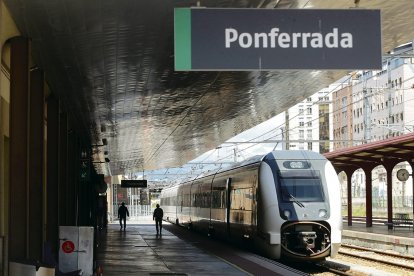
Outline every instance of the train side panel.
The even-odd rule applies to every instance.
[[[179,186],[178,191],[178,197],[182,200],[179,200],[179,204],[177,212],[177,215],[178,223],[184,226],[188,226],[191,225],[191,214],[190,216],[191,210],[191,182],[190,182]]]
[[[211,196],[211,184],[213,176],[209,176],[198,180],[193,183],[191,189],[192,196],[191,213],[192,228],[200,232],[205,233],[209,233],[210,218]]]
[[[237,239],[244,238],[250,238],[255,234],[257,222],[256,191],[258,175],[258,164],[251,164],[251,165],[227,171],[219,174],[215,176],[212,187],[211,216],[210,232],[218,236]]]
[[[230,185],[231,178],[231,174],[226,172],[215,177],[214,181],[214,185],[212,187],[211,217],[210,224],[210,233],[208,234],[219,236],[226,237],[229,230],[228,219],[229,214],[228,203],[228,185]]]
[[[160,203],[163,209],[164,213],[164,219],[170,222],[174,223],[176,222],[177,214],[177,193],[178,187],[170,187],[172,188],[163,189]]]
[[[276,195],[276,188],[272,169],[267,163],[263,162],[260,167],[259,174],[259,185],[257,202],[258,208],[257,231],[257,235],[255,238],[255,242],[261,251],[266,255],[272,258],[279,259],[281,254],[281,250],[280,246],[281,240],[280,229],[285,220],[281,220],[279,214],[279,206]]]

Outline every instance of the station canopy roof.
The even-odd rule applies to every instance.
[[[373,142],[339,150],[324,154],[327,159],[331,161],[338,173],[342,171],[348,171],[352,172],[357,169],[362,168],[372,169],[377,166],[382,165],[391,165],[391,167],[401,162],[406,161],[413,165],[414,159],[414,133],[410,133],[404,135],[398,136],[383,140]]]
[[[237,134],[280,113],[332,83],[348,73],[344,71],[291,70],[238,72],[174,72],[173,8],[197,6],[230,8],[297,9],[342,9],[355,8],[381,9],[383,54],[397,46],[411,41],[414,37],[414,0],[357,0],[274,0],[210,0],[206,1],[162,0],[141,1],[135,0],[80,0],[62,1],[40,0],[4,0],[22,34],[31,38],[34,62],[44,70],[50,90],[60,96],[62,109],[68,113],[71,126],[93,150],[95,162],[109,159],[110,171],[105,163],[96,163],[98,172],[106,174],[119,174],[181,165],[210,150]],[[100,147],[92,147],[103,142],[107,145]]]

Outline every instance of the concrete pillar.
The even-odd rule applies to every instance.
[[[59,176],[58,171],[59,153],[58,149],[59,143],[59,103],[57,99],[50,95],[47,100],[47,171],[46,192],[47,196],[46,203],[46,250],[43,261],[47,263],[52,263],[57,261],[57,249],[59,245],[58,240],[58,201],[59,197],[58,188]]]
[[[42,259],[43,237],[43,194],[44,172],[44,160],[43,156],[44,152],[44,80],[43,71],[39,69],[33,69],[30,74],[30,90],[29,143],[29,259],[40,261]]]
[[[29,70],[29,39],[22,37],[10,38],[11,51],[10,86],[10,191],[10,196],[9,209],[10,213],[9,234],[9,261],[20,261],[28,258],[28,178],[28,142],[27,144],[28,132]]]

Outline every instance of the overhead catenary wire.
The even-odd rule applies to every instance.
[[[207,89],[205,89],[204,93],[202,93],[198,99],[194,102],[183,117],[175,127],[162,142],[154,151],[150,156],[147,161],[150,161],[162,147],[166,142],[181,125],[181,124],[187,117],[193,109],[198,102],[209,92],[211,87],[215,84],[218,79],[219,75],[220,77],[220,73],[219,71],[213,80],[209,85]]]
[[[246,143],[250,142],[254,143],[258,141],[252,141],[257,139],[267,134],[279,129],[287,123],[285,122],[273,128],[268,131],[250,139],[242,143]],[[338,82],[338,85],[326,92],[325,92],[324,96],[329,95],[337,91],[339,87],[351,80],[352,76],[348,77],[341,82]],[[301,126],[297,126],[284,131],[283,130],[282,134],[290,133],[294,130],[298,130]],[[357,101],[352,101],[344,107],[348,107],[356,103],[365,100],[362,98]],[[229,158],[233,155],[229,154],[217,160],[218,161],[224,160]],[[299,116],[304,115],[299,113],[294,116],[289,118],[289,122]],[[241,152],[249,149],[257,145],[254,144],[250,146],[243,149],[239,150]],[[324,100],[319,100],[311,104],[313,105],[319,105]],[[414,77],[406,79],[401,83],[403,84],[410,80],[412,80]],[[318,120],[322,117],[320,116],[308,122],[313,122]],[[401,88],[394,90],[407,90],[413,88]],[[414,100],[414,99],[407,100],[403,99],[405,100],[401,104]],[[324,114],[332,114],[336,111],[332,111]],[[314,130],[318,128],[318,126],[313,128],[306,128]],[[384,90],[391,89],[387,87],[383,87]],[[263,140],[265,141],[270,139],[270,138]],[[305,141],[307,139],[302,139]]]
[[[248,140],[243,142],[244,143],[250,142],[254,145],[238,150],[239,153],[247,150],[257,145],[258,141],[253,141],[279,129],[287,123],[285,122],[259,135]],[[341,86],[345,87],[344,84],[349,83],[352,78],[352,75],[340,82],[338,82],[336,86],[328,91],[324,92],[324,96],[329,95],[337,91]],[[289,131],[291,133],[296,130],[297,130],[302,126],[297,126],[293,128],[285,129],[282,133],[277,135],[273,135],[269,138],[262,140],[266,141],[271,139],[276,136],[284,134]],[[201,95],[188,111],[182,119],[180,123],[187,117],[191,110],[201,99],[207,92],[207,88],[206,92]],[[157,149],[151,156],[151,159],[155,155],[166,141],[180,125],[179,123],[174,130],[170,134]],[[217,148],[211,152],[205,157],[199,162],[202,163],[210,158],[218,150]],[[220,163],[220,161],[227,159],[233,156],[233,153],[232,153],[216,160],[216,162]],[[318,101],[312,102],[312,106],[318,105],[326,100],[320,98]],[[356,101],[352,101],[344,107],[347,107],[356,103],[363,100],[363,98]],[[294,116],[289,118],[289,121],[296,119],[298,116],[302,116],[304,114],[297,114]],[[319,120],[321,116],[319,116],[307,122],[313,122]],[[210,84],[210,88],[217,79],[219,75],[219,73],[214,80]],[[401,90],[412,89],[410,88],[406,88],[401,87],[395,90]],[[318,125],[313,128],[305,128],[313,130],[318,129]],[[332,111],[328,113],[324,113],[324,115],[328,114],[332,114],[337,111]],[[403,83],[405,83],[411,79],[411,78],[407,79],[404,79]],[[221,145],[220,148],[229,147],[234,147],[232,146],[225,146]],[[404,99],[403,103],[405,103],[412,100],[406,100]],[[384,90],[391,89],[387,87],[383,87]],[[308,139],[303,139],[304,142]]]

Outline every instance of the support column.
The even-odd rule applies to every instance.
[[[393,184],[392,181],[392,168],[387,168],[386,166],[387,176],[387,215],[388,229],[392,229],[393,228],[392,224],[393,216],[392,206],[393,208],[392,191]]]
[[[356,169],[351,167],[347,167],[343,168],[337,168],[337,173],[341,172],[342,171],[346,174],[347,178],[347,208],[348,218],[347,220],[348,226],[352,226],[352,218],[353,220],[352,211],[352,176]]]
[[[29,68],[29,39],[22,37],[10,38],[11,51],[10,86],[10,195],[9,210],[10,214],[9,233],[9,261],[15,261],[24,260],[28,258],[28,183],[28,148],[27,144],[28,132]]]
[[[411,176],[412,182],[412,186],[414,192],[414,175],[413,177],[414,173],[413,174],[414,170],[414,160],[410,160],[409,163],[411,167],[412,172]],[[414,195],[412,201],[413,206],[413,210],[412,214],[413,218],[413,227],[414,225]],[[414,231],[414,226],[413,228],[413,233]]]
[[[396,160],[385,159],[383,160],[382,161],[383,165],[386,170],[387,174],[387,217],[388,229],[392,229],[393,227],[392,223],[393,217],[393,208],[392,191],[393,187],[392,178],[392,171],[396,164],[398,164],[401,160],[396,161]]]
[[[77,197],[78,191],[79,173],[78,169],[80,165],[80,151],[79,146],[78,139],[76,135],[73,131],[69,131],[68,140],[68,192],[67,196],[68,200],[67,211],[68,225],[74,226],[77,225]]]
[[[368,167],[364,167],[362,168],[364,171],[365,175],[366,201],[366,227],[372,227],[372,169],[374,168]]]
[[[68,172],[67,168],[68,160],[68,121],[66,113],[61,113],[60,118],[59,155],[59,226],[65,226],[69,225],[68,222],[68,200],[69,202],[68,195]]]
[[[46,192],[47,196],[46,211],[46,246],[43,260],[45,263],[52,264],[57,262],[57,249],[59,245],[58,240],[58,197],[59,199],[58,187],[59,181],[58,175],[59,164],[58,166],[59,158],[58,150],[59,140],[59,103],[57,99],[52,96],[47,99],[47,175]]]
[[[43,197],[44,167],[44,159],[43,157],[44,149],[44,82],[43,71],[39,69],[33,69],[30,74],[30,115],[29,138],[29,259],[39,261],[42,259],[43,237]]]
[[[348,218],[348,226],[352,226],[352,173],[354,173],[350,171],[346,171],[347,179],[347,200]]]

